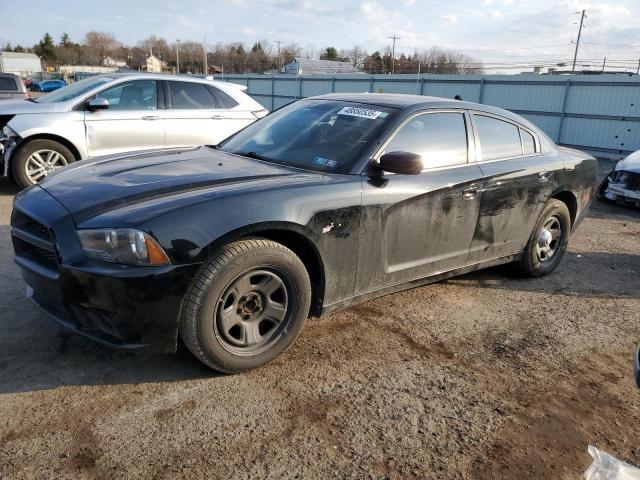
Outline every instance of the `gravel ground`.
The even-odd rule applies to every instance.
[[[577,479],[589,464],[588,443],[631,463],[640,464],[640,409],[632,378],[631,351],[640,338],[640,211],[596,203],[570,243],[570,248],[557,271],[543,279],[521,279],[506,268],[492,269],[382,298],[311,321],[293,348],[273,363],[244,375],[222,376],[208,371],[185,350],[175,355],[139,355],[115,351],[63,332],[24,298],[25,285],[12,261],[9,220],[14,187],[0,186],[0,331],[0,478],[450,478]]]

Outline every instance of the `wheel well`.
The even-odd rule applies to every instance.
[[[54,141],[59,143],[63,145],[71,151],[74,156],[75,160],[80,160],[81,158],[79,151],[73,143],[63,137],[51,134],[37,134],[24,138],[20,145],[21,146],[25,145],[29,142],[33,140],[42,140],[42,139]]]
[[[277,242],[285,246],[294,252],[301,260],[305,266],[309,274],[312,290],[312,300],[310,310],[310,315],[317,316],[321,315],[324,295],[325,281],[325,277],[323,264],[319,254],[311,241],[301,234],[288,230],[279,230],[266,230],[254,232],[247,236],[253,237],[257,236]]]
[[[571,220],[571,225],[573,226],[575,222],[577,211],[577,202],[576,198],[572,192],[568,191],[563,191],[555,194],[551,197],[563,202],[567,207],[569,211]]]

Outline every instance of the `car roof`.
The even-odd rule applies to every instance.
[[[186,75],[167,74],[142,72],[115,72],[113,73],[107,73],[96,75],[94,77],[105,77],[113,80],[130,79],[143,79],[166,80],[174,80],[198,83],[202,83],[212,85],[222,89],[227,93],[235,92],[233,93],[245,93],[246,87],[244,86],[228,82],[216,80],[209,78]]]
[[[333,93],[306,98],[308,99],[335,100],[360,103],[394,108],[412,110],[410,111],[433,108],[451,108],[475,110],[483,112],[490,113],[508,118],[517,122],[529,124],[525,119],[509,111],[487,105],[471,102],[439,97],[391,93]]]

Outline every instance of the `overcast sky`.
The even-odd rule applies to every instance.
[[[588,16],[579,58],[585,62],[600,63],[606,54],[609,63],[628,65],[640,58],[640,0],[583,1],[579,0],[368,0],[348,2],[333,0],[262,0],[255,2],[248,0],[209,1],[201,0],[163,1],[110,0],[104,1],[46,0],[0,0],[0,11],[8,13],[0,29],[0,43],[32,45],[47,31],[57,40],[64,31],[75,41],[80,41],[88,30],[99,30],[113,33],[120,41],[131,45],[153,34],[165,37],[170,43],[179,38],[202,42],[205,36],[208,43],[239,41],[249,44],[261,39],[295,42],[303,46],[347,48],[357,44],[371,52],[390,44],[389,36],[395,33],[399,36],[397,52],[408,53],[434,45],[457,48],[491,65],[523,63],[567,61],[572,57],[579,16],[575,12],[586,8]]]

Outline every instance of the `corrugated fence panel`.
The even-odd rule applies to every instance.
[[[453,98],[457,95],[460,95],[462,99],[467,101],[478,102],[480,93],[481,85],[475,82],[471,83],[463,81],[457,82],[441,82],[425,81],[421,91],[423,95],[440,97]]]
[[[458,94],[465,100],[501,107],[519,113],[561,144],[577,147],[603,157],[619,158],[632,151],[640,149],[640,78],[636,75],[539,75],[527,74],[507,76],[503,75],[467,76],[426,74],[421,76],[413,75],[337,75],[333,76],[245,75],[219,76],[218,79],[248,86],[248,93],[268,109],[274,110],[299,98],[335,92],[373,92],[418,94],[451,98]]]
[[[491,105],[510,110],[522,110],[546,112],[561,112],[565,86],[563,85],[537,85],[525,84],[521,85],[515,84],[501,84],[486,83],[482,103]]]
[[[600,86],[573,84],[570,89],[567,102],[567,112],[585,114],[591,114],[617,116],[629,116],[640,117],[640,86],[620,86],[606,85]]]

